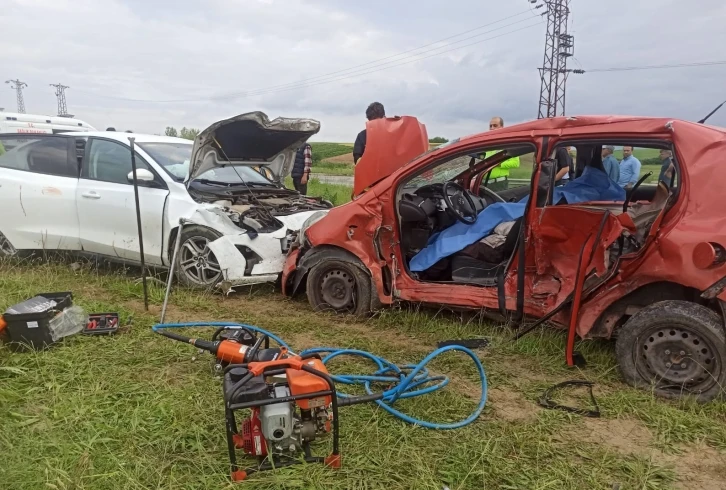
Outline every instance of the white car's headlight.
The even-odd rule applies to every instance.
[[[305,235],[305,231],[311,226],[323,218],[328,214],[327,210],[323,211],[318,211],[314,213],[304,221],[298,233],[298,242],[300,245],[304,245],[306,240]]]

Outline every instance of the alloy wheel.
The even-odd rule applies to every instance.
[[[180,251],[180,259],[179,263],[181,271],[192,281],[199,284],[208,285],[213,285],[218,281],[222,273],[221,268],[216,258],[208,246],[210,241],[207,238],[198,236],[187,239],[182,245]]]

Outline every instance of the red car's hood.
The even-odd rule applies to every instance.
[[[365,152],[356,165],[355,170],[353,195],[358,196],[367,188],[390,175],[414,158],[427,151],[429,147],[427,132],[425,126],[414,117],[407,116],[373,120],[366,123],[366,143]]]

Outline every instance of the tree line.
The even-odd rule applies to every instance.
[[[201,130],[194,128],[189,128],[183,127],[178,132],[177,129],[173,127],[166,127],[165,131],[165,135],[167,136],[184,138],[185,139],[194,140]]]

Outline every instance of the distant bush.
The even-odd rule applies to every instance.
[[[443,137],[438,136],[430,139],[429,138],[429,143],[441,144],[449,142],[449,140],[448,139]]]
[[[661,165],[662,163],[661,159],[659,158],[648,158],[641,160],[641,164],[644,165]]]

